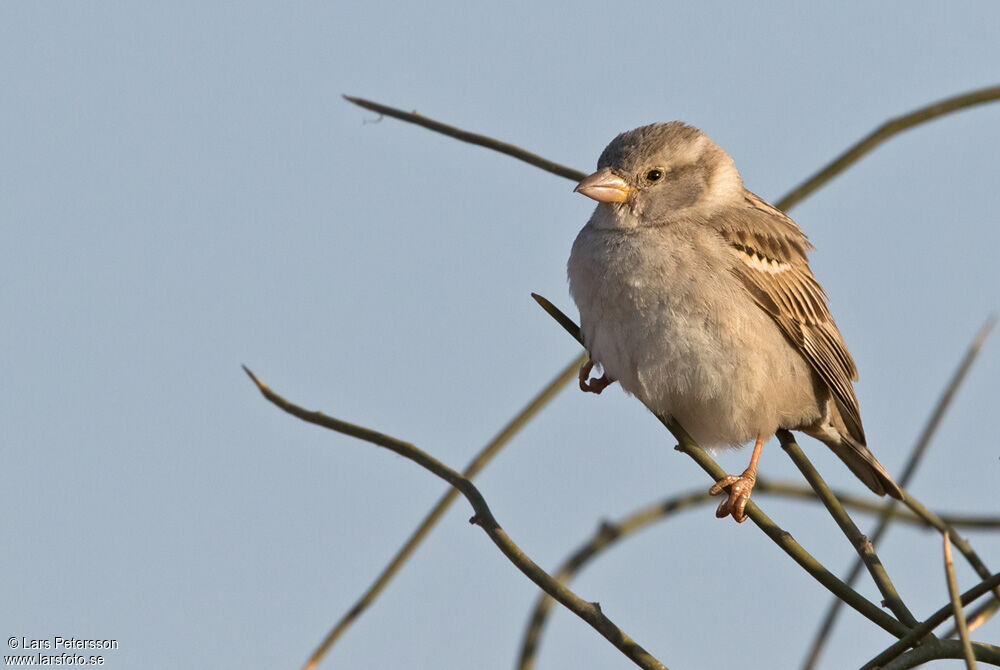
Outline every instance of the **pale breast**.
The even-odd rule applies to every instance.
[[[584,342],[594,361],[601,364],[608,376],[656,412],[673,416],[703,445],[740,444],[752,439],[759,432],[772,433],[779,427],[797,425],[819,414],[813,371],[787,341],[773,320],[751,300],[728,268],[733,258],[714,230],[672,227],[619,231],[586,226],[573,245],[568,267],[571,293],[579,308]]]

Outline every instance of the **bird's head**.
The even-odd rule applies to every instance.
[[[697,128],[676,121],[648,125],[620,134],[605,148],[598,161],[598,170],[580,182],[574,190],[611,208],[609,222],[618,227],[667,225],[676,215],[696,216],[710,214],[713,209],[737,202],[743,197],[743,183],[728,154]]]

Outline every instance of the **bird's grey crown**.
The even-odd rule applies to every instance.
[[[643,165],[659,154],[674,153],[683,148],[690,146],[700,138],[708,139],[701,130],[679,121],[672,121],[664,123],[655,123],[640,127],[620,134],[609,143],[598,159],[598,169],[609,167],[628,170],[639,165]]]

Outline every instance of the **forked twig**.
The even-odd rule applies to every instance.
[[[638,666],[651,670],[668,670],[665,666],[633,640],[604,615],[597,603],[587,602],[546,573],[519,548],[497,522],[481,493],[471,481],[415,446],[387,435],[328,416],[320,412],[307,410],[288,401],[273,391],[244,366],[244,370],[265,398],[280,409],[302,420],[385,448],[416,463],[460,491],[473,507],[475,514],[470,521],[482,528],[501,551],[523,574],[590,625]]]

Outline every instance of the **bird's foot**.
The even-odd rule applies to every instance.
[[[748,519],[744,511],[750,497],[755,481],[755,472],[745,471],[741,476],[728,475],[714,484],[709,490],[709,494],[714,496],[724,492],[724,487],[731,486],[728,498],[720,503],[716,511],[716,517],[721,518],[731,515],[738,524]]]
[[[756,478],[757,468],[763,445],[766,438],[758,432],[749,465],[740,476],[726,475],[709,489],[709,495],[716,495],[723,492],[724,487],[730,486],[729,497],[718,506],[716,513],[717,518],[724,518],[730,514],[737,523],[745,521],[747,517],[744,511],[750,497]]]
[[[609,379],[605,373],[599,378],[589,379],[590,372],[594,366],[593,361],[589,360],[581,366],[579,373],[579,383],[581,391],[599,394],[608,386],[615,382]]]

